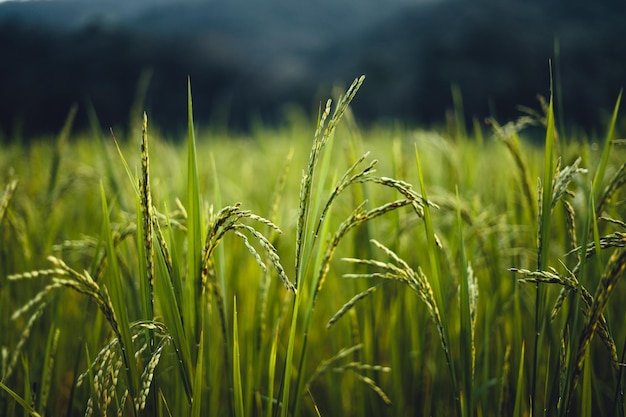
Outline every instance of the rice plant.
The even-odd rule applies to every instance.
[[[541,112],[530,111],[510,123],[487,122],[491,135],[475,124],[474,138],[463,126],[461,91],[454,87],[455,125],[425,132],[396,125],[359,128],[349,108],[365,78],[359,76],[338,99],[324,102],[315,121],[294,116],[292,124],[277,128],[258,126],[246,136],[200,129],[194,124],[190,81],[187,98],[187,133],[180,143],[160,138],[144,113],[135,139],[121,142],[100,133],[94,112],[93,137],[70,133],[75,110],[71,111],[56,140],[6,146],[0,157],[0,415],[231,415],[235,416],[400,415],[626,415],[623,393],[626,332],[621,327],[625,249],[624,188],[626,177],[618,98],[601,147],[595,137],[570,138],[557,131],[552,99],[540,101]],[[527,127],[546,129],[543,147],[524,139]]]

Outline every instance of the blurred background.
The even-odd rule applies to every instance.
[[[558,111],[561,121],[593,132],[607,119],[626,78],[626,2],[620,0],[352,0],[49,0],[0,2],[0,137],[11,138],[59,132],[72,105],[78,105],[75,128],[88,129],[91,109],[104,128],[128,125],[134,102],[147,111],[153,124],[176,133],[186,125],[186,78],[191,77],[195,119],[200,126],[216,122],[233,129],[248,129],[251,123],[280,123],[294,107],[315,115],[320,102],[330,95],[334,86],[345,87],[357,76],[364,73],[367,79],[353,106],[360,124],[400,119],[407,124],[429,127],[443,122],[453,106],[453,89],[461,92],[465,117],[481,120],[492,115],[503,123],[519,115],[518,104],[538,108],[537,94],[549,96],[551,59]]]

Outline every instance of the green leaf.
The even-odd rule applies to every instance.
[[[103,184],[101,182],[101,193],[103,217],[103,230],[102,235],[105,241],[109,270],[109,275],[111,287],[110,294],[113,310],[114,317],[118,327],[113,329],[118,339],[124,361],[125,372],[127,377],[129,393],[131,401],[133,413],[135,412],[135,400],[139,385],[139,379],[138,370],[135,361],[135,353],[130,331],[129,319],[127,313],[122,275],[118,263],[109,216],[109,210]]]
[[[30,403],[23,398],[12,390],[2,382],[0,380],[0,388],[6,392],[26,411],[33,417],[38,417],[42,416],[30,405]]]

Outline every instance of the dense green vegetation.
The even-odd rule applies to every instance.
[[[322,106],[316,125],[297,116],[281,130],[257,127],[246,138],[219,131],[195,132],[189,92],[189,134],[182,144],[152,133],[146,119],[131,140],[119,143],[97,132],[87,138],[70,135],[71,118],[58,139],[6,145],[0,155],[0,344],[2,348],[0,407],[1,415],[254,415],[258,416],[503,415],[625,415],[623,392],[626,332],[623,327],[625,286],[620,281],[626,268],[624,194],[626,152],[616,130],[619,99],[604,138],[567,137],[556,131],[551,100],[540,112],[500,126],[495,121],[470,133],[454,122],[440,132],[411,130],[400,126],[359,129],[347,107],[363,79],[359,79],[340,99]],[[527,126],[542,126],[545,140],[540,147],[523,139]]]

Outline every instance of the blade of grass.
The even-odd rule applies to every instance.
[[[183,381],[183,385],[188,400],[191,401],[193,397],[192,379],[192,368],[191,349],[189,345],[189,340],[186,336],[180,307],[177,300],[175,286],[175,282],[181,280],[176,272],[178,268],[172,268],[173,277],[168,271],[163,254],[163,250],[158,250],[156,258],[157,271],[161,279],[155,280],[155,292],[160,305],[164,321],[170,331],[179,362],[179,368]]]
[[[109,216],[109,210],[103,184],[101,182],[101,193],[103,217],[103,237],[105,241],[109,270],[109,275],[111,287],[110,293],[114,317],[114,322],[118,325],[113,329],[118,339],[124,362],[125,373],[127,377],[129,393],[132,406],[133,416],[135,412],[135,402],[136,395],[139,385],[139,377],[137,367],[134,362],[135,356],[134,348],[130,332],[130,328],[124,296],[124,288],[122,284],[122,275],[118,263]]]
[[[187,145],[188,149],[187,174],[187,275],[185,295],[183,304],[185,313],[183,318],[188,338],[192,336],[195,343],[199,342],[200,327],[198,319],[201,315],[201,307],[199,301],[201,291],[200,270],[202,262],[201,258],[203,249],[202,221],[201,212],[199,182],[194,125],[193,120],[193,110],[191,88],[191,82],[188,78],[188,92],[187,96],[188,114],[188,130]]]
[[[524,345],[522,342],[520,357],[519,361],[520,361],[518,372],[517,384],[515,402],[513,417],[522,417],[526,415],[526,413],[523,408],[525,401],[524,388],[525,384],[524,377]]]
[[[203,330],[201,330],[200,340],[195,368],[195,372],[193,386],[193,395],[191,413],[191,417],[199,417],[202,415],[202,411],[201,407],[203,395],[202,391],[203,387],[204,363],[204,351],[205,347]]]
[[[541,207],[539,213],[538,248],[537,271],[543,271],[547,269],[550,240],[550,229],[552,214],[552,201],[554,170],[554,156],[555,128],[553,99],[551,94],[547,114],[547,121],[544,152],[544,165],[541,202]],[[541,407],[536,395],[540,360],[539,356],[543,346],[543,332],[546,320],[546,289],[540,283],[536,283],[535,294],[535,334],[531,383],[531,397],[533,401],[533,407]],[[541,409],[537,408],[533,411]]]
[[[278,326],[276,326],[272,342],[268,364],[268,405],[266,415],[266,417],[272,417],[273,415],[274,396],[275,374],[276,361],[277,357],[277,352],[279,339]]]
[[[0,388],[4,390],[8,394],[27,412],[28,412],[30,416],[35,417],[42,417],[30,404],[30,403],[23,398],[18,394],[12,390],[6,385],[0,381]]]
[[[590,353],[589,349],[585,356],[585,361],[583,373],[582,389],[581,404],[581,417],[592,417],[592,388],[591,384],[592,378],[592,371]]]
[[[602,188],[602,181],[603,181],[610,153],[614,139],[615,131],[622,95],[622,91],[620,91],[614,108],[605,143],[603,148],[602,157],[599,165],[594,176],[592,187],[594,198],[599,199]]]
[[[473,409],[474,346],[471,305],[470,282],[469,265],[467,261],[465,247],[460,206],[461,208],[458,185],[456,191],[458,204],[457,207],[457,217],[459,246],[460,262],[460,295],[459,299],[460,317],[460,342],[462,374],[463,394],[463,416],[470,416],[474,414]]]
[[[237,310],[236,297],[234,297],[233,312],[233,370],[232,368],[233,376],[234,404],[235,417],[244,417],[243,387],[242,385],[241,372],[240,355],[239,344],[238,327]]]
[[[444,324],[442,337],[446,340],[449,340],[449,331],[447,327],[448,321],[446,318],[447,307],[443,300],[442,286],[440,278],[441,274],[441,268],[439,260],[439,251],[434,230],[430,208],[430,204],[424,204],[424,222],[428,244],[428,252],[431,268],[431,284],[433,291],[435,301],[438,306],[441,322]],[[450,352],[444,345],[444,351],[450,376],[455,399],[455,404],[457,415],[462,415],[462,409],[453,358]],[[429,201],[417,145],[415,143],[415,156],[419,182],[422,196],[425,201]]]

